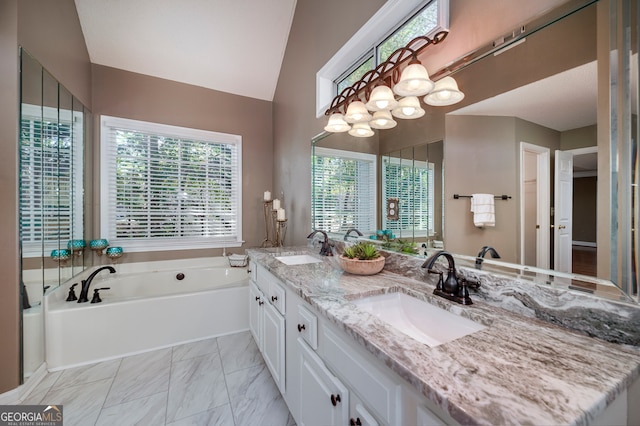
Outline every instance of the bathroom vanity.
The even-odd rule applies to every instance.
[[[270,370],[297,423],[301,425],[327,424],[388,425],[481,424],[630,424],[640,421],[638,411],[630,402],[640,399],[640,348],[629,345],[617,345],[504,309],[475,298],[472,306],[462,306],[433,295],[437,277],[424,273],[423,280],[415,277],[423,271],[402,274],[385,271],[373,276],[357,276],[340,272],[336,259],[320,256],[304,247],[247,250],[251,260],[250,322],[251,330]],[[435,325],[408,335],[410,325],[399,324],[378,306],[417,312],[435,307]],[[453,315],[475,324],[468,333],[452,339],[448,330],[441,340],[424,343],[420,334],[437,335],[432,329],[442,329],[449,325],[448,315]],[[380,295],[403,294],[402,299],[410,299],[417,307],[399,307],[386,300],[378,304]],[[289,255],[303,260],[287,262]],[[426,320],[414,323],[419,329]]]

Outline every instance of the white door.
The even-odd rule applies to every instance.
[[[281,393],[285,394],[285,320],[271,303],[267,303],[264,305],[263,330],[263,357]]]
[[[259,288],[255,284],[254,282],[250,282],[249,291],[249,322],[250,330],[258,347],[261,352],[263,351],[263,333],[262,333],[264,317],[263,310],[264,312],[264,302],[265,298]]]
[[[298,338],[297,343],[300,350],[300,388],[301,392],[300,411],[300,422],[302,426],[309,426],[320,425],[324,426],[333,425],[348,425],[349,405],[349,394],[347,389],[338,378],[329,371],[316,353],[312,351],[302,338]]]
[[[572,218],[573,196],[573,153],[555,150],[555,166],[554,225],[554,270],[562,272],[572,272]]]

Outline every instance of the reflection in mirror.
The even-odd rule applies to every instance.
[[[22,298],[23,332],[22,352],[23,358],[23,379],[28,378],[44,362],[44,328],[42,310],[42,296],[47,289],[55,287],[83,270],[85,266],[83,254],[72,256],[68,248],[70,239],[84,240],[84,148],[86,117],[84,106],[32,57],[21,49],[20,161],[19,198]]]
[[[447,192],[433,198],[444,203],[436,212],[444,210],[440,236],[436,224],[432,241],[443,241],[444,249],[473,260],[483,245],[493,246],[503,259],[483,262],[483,269],[505,272],[565,288],[574,287],[606,297],[623,298],[611,280],[637,299],[637,239],[621,248],[632,236],[632,224],[618,223],[617,201],[636,195],[627,210],[637,223],[637,170],[637,142],[624,157],[636,162],[627,167],[628,183],[618,184],[618,174],[624,169],[612,170],[612,145],[608,122],[612,114],[608,104],[597,100],[610,98],[609,66],[609,47],[597,41],[609,37],[609,19],[596,19],[606,9],[596,2],[556,21],[557,16],[541,25],[540,20],[515,43],[501,50],[496,49],[476,61],[472,54],[451,67],[466,97],[460,104],[442,109],[430,108],[422,119],[398,122],[397,128],[377,132],[369,141],[373,140],[383,163],[405,165],[407,157],[418,158],[409,148],[434,145],[427,142],[443,141],[442,175]],[[475,227],[468,198],[454,199],[455,193],[467,195],[478,193],[508,195],[511,199],[495,201],[495,227]],[[384,187],[396,182],[383,175],[379,178],[378,229],[393,225],[387,219],[387,201]],[[356,138],[346,140],[344,135],[332,134],[320,142],[346,150]],[[635,259],[622,285],[616,271],[622,257]],[[638,139],[634,109],[626,120],[631,136],[622,146]],[[429,231],[411,233],[396,220],[397,236],[428,237]],[[637,50],[632,46],[631,75],[637,76]],[[637,84],[625,92],[634,94],[628,104],[636,106]],[[635,13],[630,27],[636,29]],[[562,170],[568,179],[559,178]]]

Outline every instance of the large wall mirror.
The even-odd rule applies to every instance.
[[[637,42],[635,2],[626,2],[625,12],[607,10],[608,3],[584,2],[558,20],[558,10],[535,22],[522,38],[501,50],[486,48],[489,53],[453,65],[452,71],[466,97],[460,104],[438,109],[430,106],[425,116],[416,120],[399,120],[395,129],[377,131],[372,138],[360,139],[344,134],[324,134],[313,140],[313,146],[377,154],[376,226],[362,232],[390,229],[393,235],[457,254],[460,261],[471,265],[483,246],[493,246],[502,258],[486,260],[483,267],[547,282],[566,280],[566,286],[621,300],[638,300],[637,267],[637,243],[631,222],[638,220],[636,95],[637,91]],[[468,196],[477,193],[495,194],[496,227],[475,227]],[[613,45],[601,44],[620,31],[619,24],[631,29],[623,56],[619,50],[622,40]],[[387,220],[389,198],[398,199],[401,215],[404,207],[407,221]],[[391,175],[385,165],[395,165],[398,195],[389,193]],[[619,93],[613,85],[623,74],[628,86]],[[627,111],[618,110],[616,97],[626,96]],[[619,143],[614,128],[627,129],[627,138]],[[612,65],[613,51],[621,62]],[[626,262],[626,276],[618,266]],[[422,192],[419,175],[425,176]],[[613,116],[622,121],[610,125]],[[345,229],[326,229],[341,233]]]
[[[42,296],[49,288],[54,288],[84,270],[90,259],[85,250],[80,249],[85,238],[84,233],[84,219],[86,215],[84,202],[85,158],[85,144],[91,112],[64,87],[34,58],[25,51],[21,50],[21,70],[20,75],[21,89],[19,149],[20,153],[19,204],[21,261],[21,278],[23,329],[23,379],[29,378],[44,362],[44,330],[42,306]]]

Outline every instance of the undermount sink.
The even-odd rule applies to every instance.
[[[361,309],[368,312],[399,331],[431,347],[440,345],[481,330],[487,327],[469,319],[462,317],[403,293],[389,293],[356,300],[352,302]]]
[[[310,255],[306,254],[301,254],[299,255],[291,255],[275,256],[276,259],[283,263],[287,265],[298,265],[314,263],[318,263],[322,262],[322,260]]]

